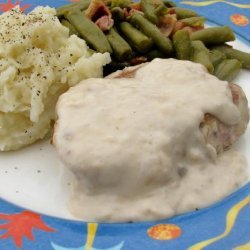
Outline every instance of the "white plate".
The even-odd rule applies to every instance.
[[[48,140],[30,146],[24,149],[14,152],[0,153],[0,197],[20,206],[42,213],[65,218],[73,218],[68,211],[66,207],[66,202],[70,192],[70,185],[72,178],[71,174],[61,165],[54,148],[53,147]],[[235,146],[237,148],[247,157],[248,163],[250,163],[250,127],[248,127],[247,131]],[[234,82],[239,84],[244,90],[249,100],[250,100],[250,71],[243,70]],[[250,52],[250,47],[238,40],[235,42],[231,43],[234,47],[246,52]]]

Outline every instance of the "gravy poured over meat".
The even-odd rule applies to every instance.
[[[76,216],[88,221],[133,221],[161,219],[209,205],[225,197],[245,182],[247,178],[245,158],[239,153],[232,150],[224,152],[245,130],[249,119],[249,115],[246,98],[239,86],[222,81],[207,73],[203,66],[190,62],[171,59],[156,59],[149,63],[144,64],[138,67],[115,73],[104,79],[91,79],[85,80],[61,96],[57,105],[58,118],[54,135],[54,143],[64,164],[72,170],[76,177],[76,181],[71,199],[69,203],[70,209]],[[127,71],[130,77],[125,77]]]

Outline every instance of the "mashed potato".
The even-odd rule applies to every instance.
[[[39,139],[44,137],[49,130],[51,122],[54,118],[54,107],[59,95],[67,90],[69,86],[74,85],[80,81],[89,77],[102,77],[102,66],[110,62],[110,57],[108,53],[103,54],[99,53],[91,54],[89,51],[85,41],[73,35],[69,37],[68,29],[61,25],[57,18],[55,9],[47,7],[38,7],[33,11],[26,15],[15,9],[0,15],[0,73],[1,77],[0,86],[0,150],[3,151],[17,149],[34,142]]]

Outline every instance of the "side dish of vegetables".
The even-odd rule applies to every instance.
[[[90,48],[99,52],[110,52],[113,61],[107,66],[104,73],[107,74],[115,70],[149,61],[155,58],[168,58],[172,57],[182,60],[190,60],[204,65],[210,73],[222,80],[232,81],[237,75],[242,68],[250,69],[250,54],[235,49],[225,43],[236,40],[232,29],[228,26],[204,28],[205,18],[191,10],[177,7],[174,2],[167,0],[142,0],[139,2],[133,2],[129,0],[81,0],[78,2],[66,5],[57,9],[57,15],[62,24],[69,28],[70,34],[74,34],[84,39]]]

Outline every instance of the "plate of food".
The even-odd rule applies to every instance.
[[[212,249],[250,249],[249,217],[250,213],[249,156],[250,147],[249,112],[250,85],[249,4],[243,0],[238,3],[227,1],[193,1],[145,0],[137,1],[125,0],[31,1],[14,2],[8,1],[0,3],[1,12],[0,19],[0,127],[0,249],[49,250],[107,249],[111,250],[156,249],[187,249],[191,250]]]

